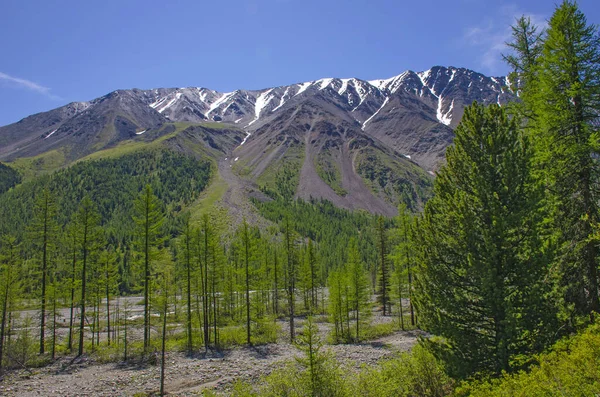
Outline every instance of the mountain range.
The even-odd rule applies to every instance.
[[[344,208],[365,210],[393,216],[400,201],[417,211],[430,195],[433,175],[444,160],[445,149],[452,143],[454,129],[460,121],[465,107],[473,102],[506,104],[512,98],[506,77],[489,77],[468,69],[437,66],[422,72],[406,71],[389,79],[371,80],[330,78],[259,90],[241,90],[225,93],[201,87],[118,90],[88,102],[74,102],[56,109],[27,117],[14,124],[0,127],[0,160],[12,165],[25,175],[33,177],[84,160],[158,144],[193,155],[210,157],[218,167],[218,174],[230,185],[244,186],[242,195],[247,196],[259,191],[269,193],[278,189],[278,180],[285,168],[298,198],[325,198]]]

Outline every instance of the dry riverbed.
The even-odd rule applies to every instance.
[[[135,365],[120,363],[98,364],[90,357],[83,357],[75,360],[64,356],[47,367],[28,370],[10,371],[0,382],[0,396],[121,396],[150,395],[158,391],[159,385],[160,365]],[[282,335],[279,343],[253,347],[239,347],[220,352],[211,352],[207,355],[200,354],[195,357],[188,357],[183,353],[171,352],[167,355],[166,378],[166,389],[170,395],[181,396],[189,396],[200,395],[205,388],[220,391],[225,394],[236,380],[254,381],[302,353]],[[359,344],[347,345],[326,345],[323,349],[329,349],[342,364],[357,367],[364,364],[371,365],[377,363],[381,358],[392,356],[395,352],[409,350],[416,342],[417,332],[395,332],[391,335]],[[330,328],[330,324],[320,322],[319,327],[323,339]],[[388,319],[379,319],[375,321],[384,321]]]

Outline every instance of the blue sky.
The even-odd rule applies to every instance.
[[[489,75],[501,75],[507,72],[500,55],[515,17],[526,13],[542,24],[552,14],[555,2],[547,0],[518,1],[460,0],[449,1],[353,0],[340,1],[320,0],[300,0],[156,1],[152,0],[52,1],[2,0],[0,15],[0,126],[15,122],[28,115],[58,107],[70,102],[91,100],[116,89],[198,86],[224,91],[239,89],[257,89],[329,77],[388,78],[408,69],[419,71],[438,65],[467,67]],[[600,6],[597,0],[583,0],[578,3],[591,24],[600,22]]]

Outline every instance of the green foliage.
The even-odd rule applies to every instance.
[[[0,162],[0,195],[21,182],[21,177],[19,173],[11,167],[4,164]]]
[[[417,245],[420,250],[420,266],[415,297],[422,327],[435,335],[443,337],[444,344],[431,340],[426,344],[443,357],[452,375],[465,376],[479,371],[493,373],[518,368],[528,360],[527,355],[540,350],[554,331],[554,310],[551,300],[542,242],[539,237],[539,197],[530,172],[531,153],[526,139],[517,129],[515,121],[509,121],[503,109],[494,104],[488,108],[475,104],[466,109],[462,120],[456,130],[455,145],[447,149],[447,165],[441,169],[435,182],[435,195],[427,204],[419,230]]]
[[[354,388],[356,395],[370,397],[404,397],[421,396],[440,397],[448,395],[452,389],[452,381],[446,374],[443,367],[429,351],[420,345],[416,345],[410,353],[402,353],[399,357],[383,362],[380,366],[372,368],[364,368],[356,379]]]
[[[514,69],[513,75],[519,80],[522,105],[516,107],[525,117],[523,122],[535,146],[535,170],[538,181],[546,190],[544,205],[548,227],[544,234],[554,251],[554,258],[550,258],[562,300],[562,317],[574,323],[578,322],[577,316],[593,317],[591,313],[600,311],[598,259],[600,252],[597,235],[594,230],[600,221],[597,188],[599,172],[597,156],[600,145],[597,122],[600,105],[600,37],[596,26],[588,25],[585,17],[574,1],[563,1],[556,9],[545,32],[541,35],[527,18],[521,18],[513,29],[513,41],[510,45],[516,53],[506,58]]]
[[[500,378],[489,380],[464,383],[458,387],[455,393],[456,396],[488,397],[522,396],[535,397],[560,395],[565,396],[596,396],[600,391],[600,326],[597,324],[589,327],[578,335],[560,341],[548,352],[535,357],[537,364],[528,370],[512,374],[503,373]]]
[[[364,149],[357,157],[357,171],[374,192],[379,192],[389,199],[394,206],[403,203],[412,211],[417,211],[423,208],[424,203],[431,197],[432,189],[432,178],[422,169],[416,165],[406,160],[396,160],[389,156],[378,153],[370,149]]]
[[[280,199],[268,202],[253,201],[255,205],[264,217],[282,226],[287,216],[294,220],[292,226],[300,235],[318,243],[319,247],[319,256],[325,269],[330,269],[344,264],[346,260],[346,247],[351,238],[355,237],[358,243],[362,261],[370,266],[376,259],[375,239],[371,231],[374,221],[373,215],[363,212],[353,212],[336,207],[330,201],[318,200],[305,201],[301,200],[289,203]]]
[[[597,120],[600,103],[600,37],[595,26],[587,24],[585,17],[573,2],[564,1],[557,9],[550,20],[543,46],[538,75],[539,85],[535,98],[536,119],[535,138],[539,144],[538,157],[555,200],[550,202],[553,226],[558,238],[559,250],[557,259],[561,270],[561,284],[566,302],[572,305],[577,314],[588,314],[592,311],[600,312],[598,264],[597,260],[600,253],[598,242],[594,237],[594,226],[600,222],[597,185],[598,181],[598,164],[594,157],[600,148]]]
[[[98,206],[103,226],[110,239],[115,243],[132,234],[133,226],[130,221],[133,211],[133,203],[138,193],[149,183],[157,197],[167,206],[176,210],[195,199],[208,183],[211,171],[210,163],[197,160],[179,153],[166,150],[153,150],[133,153],[122,157],[81,162],[61,171],[25,182],[0,196],[0,210],[4,215],[0,220],[0,233],[9,231],[22,232],[23,227],[32,216],[34,200],[45,188],[56,198],[58,219],[58,224],[65,225],[71,218],[83,196],[87,194]]]
[[[335,159],[333,159],[331,153],[327,150],[319,154],[315,161],[315,166],[318,176],[340,196],[345,196],[348,192],[342,188],[342,177],[339,168],[336,164]]]
[[[318,353],[319,370],[316,379],[311,376],[308,352],[300,361],[291,362],[282,368],[276,370],[255,384],[254,390],[248,385],[237,385],[232,395],[240,397],[260,396],[329,397],[351,397],[356,396],[379,397],[410,397],[414,396],[439,397],[449,395],[452,390],[453,381],[444,373],[444,368],[428,350],[417,345],[412,352],[401,354],[397,357],[386,361],[375,367],[364,367],[357,371],[340,366],[332,355],[327,353]]]

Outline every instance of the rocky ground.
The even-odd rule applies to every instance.
[[[0,382],[0,396],[122,396],[147,395],[159,392],[160,365],[114,363],[102,364],[89,357],[84,357],[74,360],[70,357],[63,357],[46,367],[28,370],[9,371]],[[241,347],[219,352],[211,352],[207,355],[201,354],[191,358],[180,352],[171,352],[167,355],[166,378],[166,389],[170,395],[181,396],[199,395],[207,388],[225,393],[236,380],[255,381],[300,353],[298,349],[289,343],[284,332],[280,338],[279,343],[253,347]],[[326,345],[324,349],[329,349],[342,364],[354,366],[375,364],[381,359],[392,355],[396,352],[410,349],[416,342],[418,333],[405,331],[359,344],[345,345]],[[318,323],[322,340],[329,331],[331,325],[327,323]],[[390,321],[389,318],[374,317],[374,321]]]

